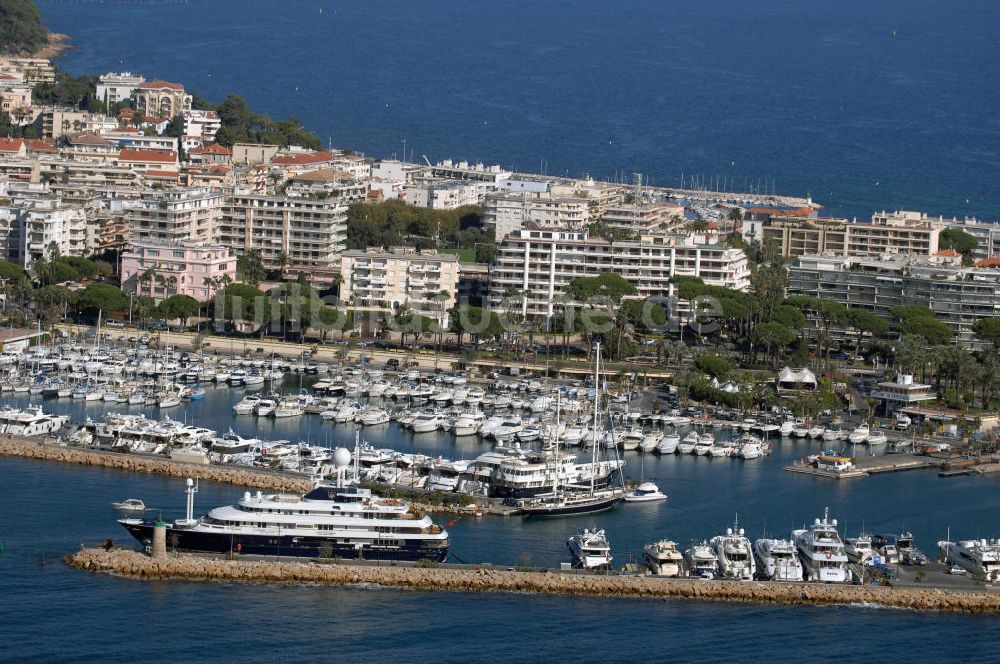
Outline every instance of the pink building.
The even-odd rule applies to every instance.
[[[158,302],[174,294],[185,294],[199,301],[206,301],[212,298],[227,277],[230,282],[236,279],[236,257],[230,248],[219,245],[204,244],[193,241],[181,241],[175,243],[135,242],[122,254],[121,263],[122,289],[128,292],[151,297]]]

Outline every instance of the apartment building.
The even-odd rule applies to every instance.
[[[407,305],[417,314],[433,318],[442,325],[448,325],[448,310],[455,305],[459,279],[459,261],[454,254],[440,254],[434,250],[417,251],[411,248],[393,248],[387,251],[372,249],[364,251],[345,251],[341,257],[341,301],[369,310],[392,313]]]
[[[510,193],[508,194],[491,194],[486,197],[483,206],[483,223],[488,227],[493,227],[498,240],[509,234],[519,230],[527,224],[570,230],[581,230],[593,222],[592,210],[587,200],[582,198],[552,197],[546,194]]]
[[[251,249],[259,249],[265,266],[270,269],[286,269],[289,273],[304,272],[314,281],[322,281],[330,278],[340,263],[340,255],[345,246],[347,206],[343,201],[332,199],[321,200],[305,198],[270,196],[238,192],[227,198],[222,215],[218,242],[231,247],[239,254]]]
[[[772,216],[765,219],[753,219],[744,222],[744,236],[761,242],[770,240],[779,248],[782,256],[789,258],[818,253],[845,256],[879,256],[887,254],[921,256],[932,256],[938,251],[940,233],[943,226],[928,220],[901,218],[880,218],[876,216],[871,223],[855,222],[837,218],[807,218]]]
[[[622,204],[607,207],[601,219],[604,225],[612,229],[635,233],[647,233],[665,230],[673,230],[683,225],[685,206],[663,202],[642,205],[630,204]]]
[[[200,110],[188,110],[183,113],[183,123],[182,130],[185,147],[194,147],[213,142],[218,131],[221,127],[221,121],[216,111]]]
[[[639,297],[669,297],[675,293],[669,278],[680,275],[699,277],[709,284],[740,290],[748,290],[750,273],[747,258],[742,250],[731,248],[713,236],[691,235],[642,235],[639,240],[609,242],[599,237],[588,237],[587,232],[541,227],[527,227],[510,233],[497,247],[496,259],[490,277],[489,304],[492,309],[503,309],[508,292],[518,291],[521,310],[526,317],[547,318],[556,313],[560,296],[565,295],[568,284],[579,277],[593,277],[608,272],[617,274],[628,280],[637,288]]]
[[[454,209],[464,206],[479,205],[479,186],[474,182],[459,180],[449,180],[437,181],[419,180],[403,187],[404,197],[407,202],[415,206],[433,209]]]
[[[192,109],[192,96],[185,92],[183,85],[162,80],[142,81],[133,92],[135,110],[142,116],[154,117],[171,119]]]
[[[117,103],[129,101],[136,90],[146,81],[141,75],[128,72],[110,72],[100,76],[96,85],[96,97],[105,103],[108,108]]]
[[[135,241],[178,242],[190,240],[205,243],[217,242],[224,201],[222,193],[217,190],[203,187],[173,189],[148,193],[143,196],[139,205],[126,211],[132,237]]]
[[[958,257],[936,256],[932,258],[902,256],[850,257],[827,255],[803,255],[789,269],[789,294],[802,294],[836,301],[851,307],[865,309],[892,321],[891,308],[895,306],[916,306],[928,308],[954,331],[964,343],[972,339],[971,328],[978,319],[1000,316],[1000,269],[985,267],[962,268]]]
[[[995,257],[1000,257],[1000,222],[981,222],[973,218],[967,218],[963,220],[954,219],[943,223],[949,228],[955,228],[975,237],[978,241],[978,246],[972,256],[977,260],[984,260]]]
[[[133,242],[122,255],[120,271],[123,291],[149,296],[158,301],[176,294],[183,294],[203,302],[211,299],[225,277],[232,281],[236,280],[236,256],[230,248],[221,245],[186,240],[177,242]]]
[[[20,239],[17,260],[26,267],[36,260],[51,260],[55,255],[74,256],[85,256],[91,253],[87,240],[87,214],[82,206],[65,204],[57,198],[27,198],[14,201],[17,211],[18,234]]]

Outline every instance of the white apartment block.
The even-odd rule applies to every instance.
[[[320,200],[307,198],[277,197],[255,194],[236,193],[227,198],[223,212],[218,241],[241,254],[251,249],[260,250],[264,264],[269,270],[282,268],[282,257],[288,257],[285,266],[289,272],[305,272],[313,279],[333,272],[340,261],[346,235],[347,206],[344,201],[333,199]]]
[[[100,76],[96,88],[96,97],[102,101],[109,107],[116,103],[130,100],[133,93],[145,80],[142,76],[128,72],[110,72]]]
[[[981,261],[992,257],[1000,257],[1000,222],[981,222],[975,219],[967,218],[963,220],[954,220],[944,222],[948,228],[956,228],[976,238],[979,243],[973,257]]]
[[[183,139],[187,145],[196,146],[192,143],[197,140],[197,145],[214,142],[217,131],[221,128],[221,121],[216,112],[204,110],[190,110],[183,113]]]
[[[189,240],[207,243],[216,242],[225,197],[219,191],[204,187],[192,187],[175,189],[145,194],[139,205],[128,210],[126,217],[130,228],[132,238],[137,241],[178,242]]]
[[[585,198],[554,198],[547,196],[535,196],[525,193],[513,193],[511,194],[492,194],[487,196],[483,205],[483,219],[484,225],[493,227],[498,241],[529,223],[541,226],[559,228],[567,230],[581,230],[593,222],[591,206]]]
[[[19,257],[23,265],[27,267],[36,260],[51,260],[55,255],[84,256],[91,254],[87,241],[87,216],[82,206],[68,205],[56,198],[34,198],[14,202],[18,207],[17,217],[19,226],[20,246]]]
[[[516,303],[526,317],[547,318],[558,312],[558,301],[572,280],[582,277],[594,277],[604,273],[616,273],[636,286],[640,298],[673,296],[675,290],[669,280],[674,276],[698,276],[707,284],[742,290],[748,290],[750,273],[748,261],[743,251],[718,242],[714,236],[682,235],[644,235],[639,240],[610,242],[600,237],[589,238],[586,232],[543,227],[522,229],[509,234],[498,246],[490,282],[489,305],[492,310],[503,310],[508,304],[508,292],[518,292]]]
[[[448,325],[448,310],[455,306],[459,277],[459,263],[456,255],[440,254],[433,250],[416,251],[408,248],[393,248],[388,251],[373,249],[365,251],[345,251],[341,257],[341,301],[368,310],[392,313],[407,305],[417,314],[432,318],[442,325]]]
[[[415,206],[433,209],[454,209],[464,206],[479,204],[479,186],[474,182],[459,180],[447,180],[434,182],[418,181],[404,187],[404,199],[409,203]]]

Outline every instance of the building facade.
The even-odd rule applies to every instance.
[[[363,309],[388,313],[395,312],[407,305],[416,314],[432,318],[442,325],[448,325],[448,310],[455,306],[459,277],[459,262],[454,254],[440,254],[433,250],[416,251],[409,248],[393,248],[387,251],[372,249],[365,251],[345,251],[341,257],[341,301]]]
[[[217,190],[203,187],[190,187],[149,193],[143,196],[140,204],[128,210],[127,215],[131,237],[136,241],[172,242],[191,241],[206,243],[213,243],[217,241],[224,200],[222,193]]]
[[[485,226],[494,228],[497,241],[529,224],[571,230],[581,230],[593,222],[591,207],[586,199],[573,197],[551,197],[547,195],[534,195],[526,193],[511,193],[486,195],[483,205],[483,222]]]
[[[133,242],[122,255],[120,272],[123,290],[130,293],[148,296],[158,301],[176,294],[187,295],[201,302],[209,301],[218,289],[223,287],[224,283],[236,281],[236,257],[230,248],[219,245],[190,241],[170,242]]]
[[[516,292],[522,314],[534,318],[548,318],[555,314],[570,282],[581,277],[594,277],[608,272],[620,275],[636,287],[639,297],[671,297],[675,292],[670,280],[674,276],[698,276],[707,284],[742,290],[749,289],[749,263],[743,251],[729,247],[710,236],[686,235],[644,235],[639,240],[609,242],[601,238],[590,238],[585,231],[570,231],[542,227],[521,229],[510,234],[497,246],[496,259],[490,277],[489,306],[496,311],[505,308],[509,293]]]
[[[744,235],[761,242],[771,241],[778,247],[783,257],[792,258],[808,254],[834,254],[842,256],[874,257],[888,254],[918,256],[931,256],[938,252],[941,225],[925,219],[899,218],[882,218],[877,215],[871,223],[861,223],[835,218],[799,218],[775,216],[760,220],[744,221]]]
[[[160,80],[141,82],[133,92],[135,109],[141,115],[152,117],[171,119],[191,110],[192,96],[185,92],[183,85]]]
[[[917,306],[929,309],[955,332],[961,342],[972,342],[971,326],[979,319],[1000,316],[1000,269],[980,268],[962,268],[958,262],[900,256],[886,256],[875,258],[845,258],[840,256],[806,255],[790,266],[788,292],[832,300],[853,308],[866,309],[891,321],[895,319],[890,310],[895,306]]]
[[[128,72],[110,72],[100,76],[96,88],[96,97],[105,103],[108,108],[117,103],[131,100],[133,94],[145,80],[142,76]]]
[[[322,280],[332,276],[340,262],[340,253],[345,249],[347,206],[341,201],[237,193],[227,198],[223,212],[218,241],[241,254],[251,249],[259,250],[265,266],[269,269],[285,269],[290,272],[305,272],[311,279]]]

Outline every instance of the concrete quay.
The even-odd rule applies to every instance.
[[[85,548],[63,558],[69,566],[88,572],[111,574],[133,579],[232,582],[271,584],[313,584],[344,585],[374,584],[387,587],[431,591],[518,593],[654,599],[688,599],[786,605],[830,605],[863,604],[915,610],[989,614],[1000,614],[1000,594],[984,589],[903,588],[795,583],[716,581],[662,578],[646,576],[623,576],[557,571],[523,571],[472,566],[434,566],[313,562],[215,559],[187,554],[169,554],[164,557],[153,558],[137,552],[117,549]]]

